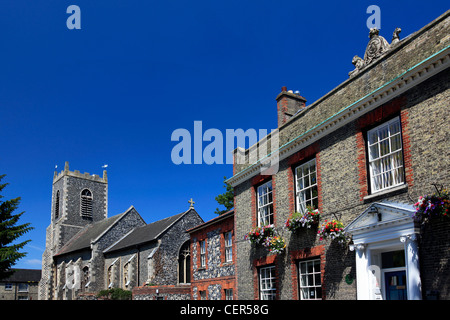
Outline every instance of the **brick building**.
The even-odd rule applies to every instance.
[[[306,99],[284,87],[277,97],[278,129],[279,149],[270,150],[269,158],[277,156],[279,167],[270,175],[263,175],[263,161],[242,163],[234,161],[233,176],[228,181],[235,189],[235,237],[240,240],[254,228],[273,224],[275,233],[283,239],[286,246],[281,254],[270,253],[266,247],[246,241],[236,241],[236,267],[237,295],[238,299],[428,299],[433,298],[450,299],[449,233],[444,232],[450,225],[446,217],[433,219],[426,223],[420,223],[412,219],[415,209],[414,204],[419,196],[436,192],[434,184],[449,188],[449,126],[447,115],[450,98],[449,84],[450,74],[450,10],[421,29],[401,40],[397,28],[390,44],[374,28],[370,32],[370,40],[363,58],[353,57],[354,70],[350,72],[348,79],[312,104],[306,106]],[[308,205],[320,211],[319,225],[290,232],[284,224],[293,212],[304,213]],[[351,240],[342,244],[335,240],[320,240],[317,234],[325,220],[336,220],[342,224]],[[246,150],[235,149],[235,160],[241,152],[247,158],[256,145]],[[271,141],[273,133],[264,141]]]
[[[192,257],[191,258],[191,298],[194,300],[230,300],[236,299],[235,268],[235,261],[236,257],[234,231],[234,211],[229,211],[205,223],[188,230],[190,237]]]
[[[185,235],[188,240],[179,252],[178,264],[168,263],[165,267],[178,266],[179,270],[179,281],[174,281],[167,283],[149,281],[143,286],[133,288],[133,300],[231,300],[236,299],[235,264],[236,257],[234,235],[234,212],[230,211],[204,223],[199,223],[194,227],[185,230]]]

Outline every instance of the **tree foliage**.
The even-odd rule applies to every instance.
[[[26,252],[18,252],[31,240],[27,240],[19,243],[15,243],[16,240],[27,232],[33,229],[29,223],[18,225],[17,224],[20,218],[24,212],[13,214],[14,211],[19,207],[20,197],[5,201],[2,200],[3,196],[0,194],[0,280],[9,277],[14,272],[10,269],[15,265],[16,261],[22,258],[26,255]],[[8,183],[0,184],[0,192],[5,188]],[[6,176],[4,175],[0,175],[0,182]]]
[[[215,200],[221,205],[225,206],[226,210],[221,210],[217,207],[215,213],[219,215],[220,215],[227,212],[234,207],[234,192],[232,186],[225,182],[226,181],[226,177],[224,177],[224,188],[226,188],[226,192],[215,197]]]

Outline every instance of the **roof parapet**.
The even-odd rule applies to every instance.
[[[88,172],[82,173],[81,174],[79,170],[70,171],[69,168],[69,164],[66,160],[64,170],[59,173],[55,170],[53,179],[53,183],[57,182],[60,179],[64,176],[70,176],[89,180],[103,183],[107,183],[107,171],[105,170],[103,171],[103,175],[101,178],[99,175],[95,174],[89,174]]]

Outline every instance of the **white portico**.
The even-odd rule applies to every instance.
[[[347,226],[346,231],[353,236],[353,244],[349,247],[356,252],[356,264],[357,298],[361,300],[395,300],[399,299],[418,300],[422,299],[417,239],[419,235],[419,228],[411,217],[415,211],[413,206],[402,203],[390,202],[378,202],[373,204]]]

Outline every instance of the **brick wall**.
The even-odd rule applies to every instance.
[[[395,201],[412,205],[419,195],[434,191],[431,183],[438,182],[446,187],[450,186],[448,135],[449,126],[445,116],[448,111],[450,71],[444,70],[383,104],[353,121],[349,121],[323,138],[280,161],[278,173],[270,177],[257,176],[239,180],[234,184],[237,257],[237,282],[240,299],[255,299],[259,297],[257,272],[260,267],[268,264],[275,265],[277,278],[277,299],[298,299],[298,261],[312,257],[320,257],[323,295],[324,299],[356,299],[356,276],[355,253],[335,242],[319,241],[315,230],[307,230],[297,234],[292,234],[283,228],[284,222],[295,209],[295,191],[294,166],[316,157],[319,204],[321,220],[337,218],[347,225],[376,201]],[[449,12],[411,37],[398,47],[355,78],[346,81],[280,127],[280,146],[292,140],[347,106],[391,80],[401,73],[448,45],[450,38],[446,37],[450,23]],[[368,172],[366,142],[367,131],[396,116],[400,118],[401,126],[403,158],[405,171],[405,185],[377,194],[371,193]],[[423,292],[439,291],[440,297],[449,297],[448,265],[445,261],[450,253],[447,248],[448,238],[443,232],[450,222],[443,222],[429,225],[436,231],[422,231],[422,237],[419,243]],[[255,187],[264,179],[272,179],[274,191],[275,227],[286,240],[286,252],[276,256],[268,254],[266,249],[257,247],[241,239],[256,225],[257,213]],[[433,278],[437,271],[443,282]]]

